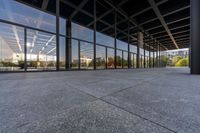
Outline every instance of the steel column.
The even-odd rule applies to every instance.
[[[158,67],[158,42],[156,42],[156,67]]]
[[[200,34],[200,1],[198,0],[191,0],[191,9],[190,7],[191,11],[191,22],[190,20],[191,24],[191,74],[200,74],[200,45],[199,46],[200,42],[200,36],[199,38]]]
[[[151,42],[151,38],[150,37],[148,42],[149,44],[149,68],[151,68],[151,51],[150,53],[151,49],[150,46]]]
[[[114,13],[114,33],[115,31],[114,36],[115,36],[114,39],[114,51],[115,49],[114,55],[115,53],[114,57],[114,61],[115,69],[117,68],[117,13],[115,8]]]
[[[105,47],[106,53],[105,57],[106,55],[105,66],[106,64],[105,68],[107,69],[108,61],[108,56],[107,51],[107,47]]]
[[[154,50],[155,46],[155,40],[153,40],[153,69],[155,66],[155,48]]]
[[[72,39],[71,36],[71,19],[68,19],[66,22],[66,37],[67,35],[66,42],[66,69],[69,70],[71,69],[71,53],[72,55],[71,48]]]
[[[94,66],[94,70],[96,70],[96,0],[93,0],[94,3],[93,4],[94,12],[93,10],[94,16],[93,14],[94,20],[94,28],[93,26],[94,30],[93,28],[94,32],[94,60],[93,64]]]
[[[146,41],[144,36],[143,50],[144,48],[144,68],[146,68],[146,50],[145,52],[146,48]]]
[[[27,70],[27,30],[28,29],[24,28],[24,54],[25,52],[24,57],[24,68],[26,72]]]
[[[60,27],[59,24],[60,8],[60,0],[56,0],[56,49],[57,55],[56,60],[57,58],[56,67],[57,72],[59,69],[59,65],[60,61],[59,58],[60,54],[59,49],[59,32],[60,34],[59,27]]]
[[[131,63],[130,60],[131,62],[130,57],[130,36],[129,38],[130,34],[130,29],[129,31],[130,27],[130,22],[128,20],[128,66],[129,70],[131,67]]]

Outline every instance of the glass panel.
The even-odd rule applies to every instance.
[[[102,46],[96,45],[96,68],[99,69],[105,69],[105,68],[106,63],[105,65],[106,58],[106,48]]]
[[[123,55],[123,68],[128,68],[128,52],[125,52],[124,50]]]
[[[131,53],[131,68],[135,68],[136,64],[136,62],[135,59],[136,61],[135,55],[136,54]]]
[[[128,43],[118,40],[117,41],[117,48],[119,49],[128,51]]]
[[[62,35],[66,35],[66,19],[61,18],[59,19],[60,21],[60,26],[59,24],[60,28],[60,34]]]
[[[114,61],[114,49],[111,48],[107,48],[107,68],[115,68]]]
[[[59,52],[60,56],[59,55],[60,64],[60,68],[61,70],[65,70],[66,62],[66,41],[65,37],[60,37],[60,40],[59,44],[60,42],[59,46],[60,44],[59,48]]]
[[[93,30],[91,30],[87,28],[77,24],[73,23],[72,24],[72,37],[75,38],[91,42],[95,41],[94,40],[94,37],[93,39],[94,34]]]
[[[80,45],[80,61],[81,69],[93,69],[93,52],[94,52],[93,48],[93,44],[85,42],[82,42],[81,40]]]
[[[78,41],[73,39],[72,40],[72,46],[71,44],[72,51],[71,49],[72,53],[72,69],[78,69],[79,65],[79,55],[78,48],[79,50],[78,45]]]
[[[130,52],[137,53],[137,46],[133,45],[130,45]]]
[[[116,62],[117,68],[122,68],[122,51],[121,50],[117,50],[117,55],[116,59],[117,57]]]
[[[34,30],[27,30],[27,45],[26,43],[27,49],[27,69],[28,71],[47,70],[56,70],[56,36],[52,34],[49,34],[47,33]]]
[[[24,69],[24,28],[18,27],[13,25],[3,24],[5,23],[0,23],[0,71],[23,71]],[[3,14],[2,12],[1,14]]]
[[[103,34],[98,32],[96,32],[96,36],[97,36],[96,40],[97,44],[106,45],[104,46],[114,47],[114,38]]]
[[[134,68],[136,68],[137,60],[137,54],[134,54]]]
[[[141,56],[140,58],[141,68],[144,68],[144,59],[143,58],[145,57]]]
[[[22,4],[13,0],[1,0],[0,9],[0,19],[6,20],[24,25],[36,28],[45,30],[50,31],[55,33],[56,31],[56,17],[52,15],[46,13],[30,7],[31,6],[27,6],[24,4]]]

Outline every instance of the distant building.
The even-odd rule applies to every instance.
[[[165,51],[161,54],[165,56],[166,56],[170,59],[171,59],[175,56],[180,56],[184,58],[188,57],[189,53],[189,49],[181,49],[177,50],[173,50]]]

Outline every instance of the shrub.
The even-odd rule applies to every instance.
[[[184,58],[182,59],[181,59],[177,62],[175,66],[178,67],[188,66],[189,65],[188,62],[188,58]]]
[[[179,62],[180,59],[181,61],[182,57],[180,56],[174,56],[171,63],[171,66],[175,66],[177,62]]]

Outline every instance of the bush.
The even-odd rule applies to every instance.
[[[174,56],[170,65],[173,66],[174,66],[182,59],[184,59],[180,56]]]
[[[177,67],[181,67],[188,66],[188,64],[189,66],[188,61],[189,63],[188,58],[185,58],[181,59],[177,62],[175,66]]]
[[[161,60],[160,64],[162,67],[166,67],[169,59],[167,59],[169,58],[165,56],[161,56]]]

